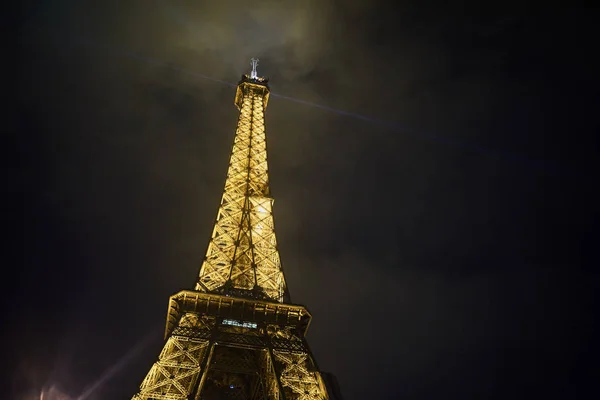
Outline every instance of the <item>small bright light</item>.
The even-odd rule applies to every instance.
[[[257,324],[252,322],[248,322],[244,321],[240,322],[235,320],[225,319],[221,322],[227,325],[243,327],[252,328],[257,328]]]
[[[229,386],[232,390],[235,386],[233,384],[230,384]]]

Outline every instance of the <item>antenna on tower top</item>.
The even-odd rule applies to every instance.
[[[252,70],[250,76],[251,79],[256,79],[258,78],[257,71],[257,67],[259,59],[252,58],[251,61]]]

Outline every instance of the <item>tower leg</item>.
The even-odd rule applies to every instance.
[[[131,400],[188,400],[195,386],[200,374],[203,363],[206,357],[210,341],[172,335],[166,342],[157,362],[153,365],[140,387],[140,391]]]
[[[274,368],[285,400],[328,400],[327,392],[323,380],[313,359],[310,351],[303,336],[292,327],[273,327],[267,331],[270,338],[270,352],[272,355]]]
[[[284,396],[285,400],[327,400],[328,398],[326,390],[320,375],[316,368],[311,356],[308,352],[302,352],[274,349],[272,352],[274,359],[275,370],[277,374]]]
[[[193,400],[201,400],[201,395],[202,389],[206,381],[208,368],[206,367],[210,364],[215,348],[215,344],[211,342],[210,349],[208,355],[204,360],[201,366],[202,375],[199,381],[196,389],[194,390],[196,394]]]
[[[159,356],[140,386],[140,390],[131,400],[189,400],[198,385],[201,374],[206,368],[208,355],[213,345],[210,339],[210,331],[214,325],[214,318],[202,317],[192,313],[185,313],[180,319],[177,326],[167,340]]]

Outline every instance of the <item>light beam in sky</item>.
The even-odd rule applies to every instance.
[[[152,332],[139,342],[119,360],[102,374],[96,381],[86,388],[82,394],[75,400],[85,400],[116,374],[123,369],[126,364],[154,339],[156,335]]]

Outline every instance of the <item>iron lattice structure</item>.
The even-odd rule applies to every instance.
[[[315,363],[305,337],[312,316],[304,306],[291,303],[280,262],[272,215],[273,203],[269,188],[264,114],[269,98],[268,80],[256,75],[256,60],[252,60],[252,74],[243,75],[236,92],[235,103],[240,113],[224,191],[211,238],[194,290],[182,291],[170,297],[165,334],[166,342],[158,358],[143,381],[133,400],[191,400],[234,399],[329,400],[325,382]]]

